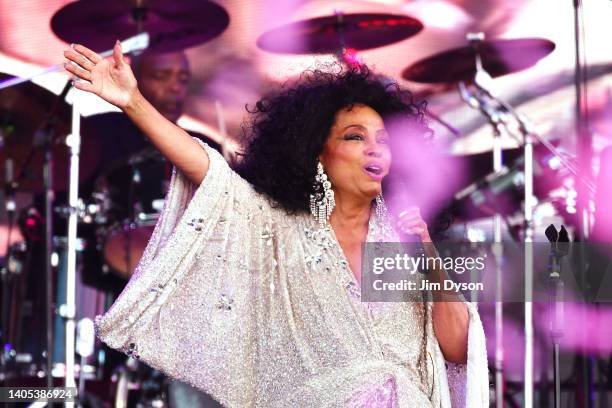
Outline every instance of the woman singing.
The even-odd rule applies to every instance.
[[[65,52],[67,70],[81,79],[74,87],[95,94],[122,109],[176,168],[160,219],[133,277],[110,310],[96,321],[98,336],[109,346],[120,349],[175,378],[193,384],[229,407],[488,407],[488,378],[484,334],[477,312],[471,304],[460,301],[430,302],[424,295],[421,302],[372,303],[360,301],[361,243],[372,241],[398,242],[398,232],[417,235],[430,251],[434,250],[426,225],[416,208],[407,209],[393,227],[384,206],[382,183],[392,163],[386,121],[392,117],[403,117],[421,125],[424,136],[423,107],[412,102],[411,95],[395,86],[384,85],[365,69],[304,73],[300,82],[258,102],[253,110],[248,147],[244,158],[235,173],[215,150],[201,144],[157,112],[140,94],[134,77],[117,42],[112,59],[105,59],[79,44]]]

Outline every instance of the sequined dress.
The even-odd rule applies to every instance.
[[[177,172],[173,176],[163,212],[135,273],[120,296],[105,315],[96,317],[96,330],[99,337],[111,347],[122,350],[173,377],[202,389],[227,407],[488,407],[488,378],[484,333],[476,309],[469,304],[468,362],[464,366],[445,362],[434,334],[431,319],[431,304],[425,301],[390,303],[369,303],[360,301],[360,291],[333,231],[320,228],[309,215],[288,216],[282,209],[273,208],[267,199],[231,170],[216,150],[204,146],[210,158],[209,171],[200,186],[195,186]],[[367,241],[381,239],[381,221],[372,213]]]

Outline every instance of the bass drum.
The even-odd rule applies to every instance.
[[[93,196],[104,214],[104,221],[97,233],[100,248],[105,263],[111,271],[123,278],[129,279],[142,255],[161,212],[171,173],[171,166],[154,148],[147,148],[123,162],[113,166],[98,179]]]

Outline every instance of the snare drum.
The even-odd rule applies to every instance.
[[[100,207],[104,213],[105,222],[99,229],[98,236],[104,260],[107,266],[115,273],[124,278],[129,278],[142,255],[163,207],[164,197],[167,190],[171,167],[153,148],[148,148],[130,157],[128,161],[114,166],[97,181],[94,195]]]

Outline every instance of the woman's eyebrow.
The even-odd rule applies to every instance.
[[[353,127],[357,127],[363,130],[367,130],[366,127],[360,124],[350,124],[342,129],[343,131],[349,128]]]

